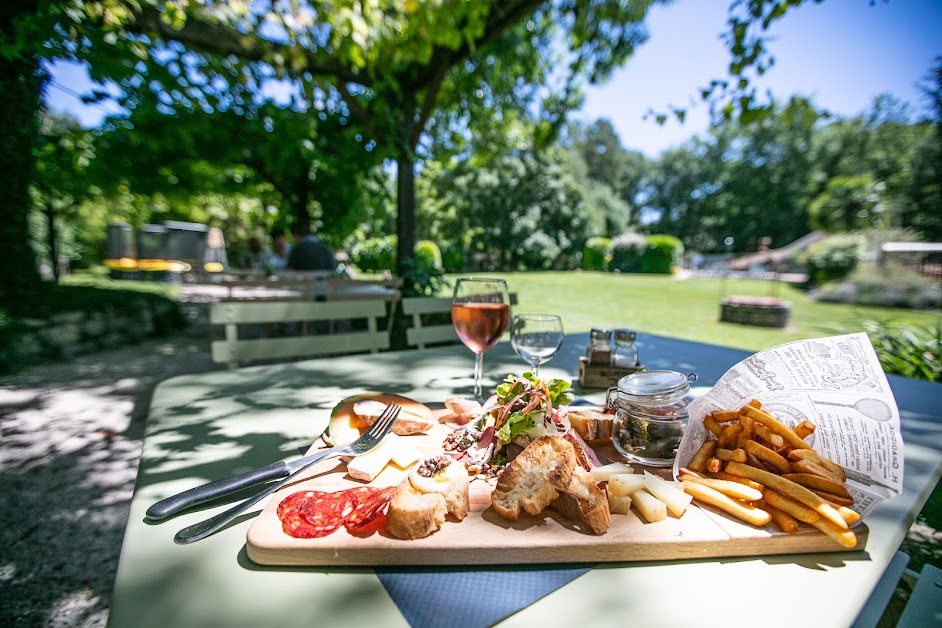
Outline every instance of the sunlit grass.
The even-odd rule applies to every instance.
[[[833,335],[838,326],[844,334],[849,329],[863,329],[862,321],[869,320],[906,322],[934,326],[942,319],[942,313],[891,308],[867,307],[813,301],[801,290],[779,282],[732,279],[679,279],[663,275],[617,274],[596,272],[521,272],[492,274],[506,279],[510,290],[518,294],[519,304],[514,310],[561,314],[566,332],[583,332],[595,327],[622,327],[653,334],[755,351],[795,340]],[[720,299],[724,295],[778,296],[793,303],[790,325],[784,329],[771,329],[719,322]],[[448,276],[453,286],[455,276]]]

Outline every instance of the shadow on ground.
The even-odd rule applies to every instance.
[[[194,327],[171,339],[155,340],[109,352],[78,358],[71,362],[40,365],[0,379],[0,492],[4,501],[0,519],[0,625],[31,626],[104,626],[135,480],[152,391],[158,382],[176,375],[217,369],[209,358],[206,328]]]

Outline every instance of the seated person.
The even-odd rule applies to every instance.
[[[291,230],[294,239],[294,243],[289,254],[286,266],[288,270],[302,271],[317,270],[327,270],[336,271],[338,265],[334,251],[311,233],[308,225],[300,222],[292,225]]]
[[[285,269],[290,249],[287,243],[285,230],[282,228],[274,228],[271,233],[272,247],[268,257],[268,265],[274,273],[275,272]]]

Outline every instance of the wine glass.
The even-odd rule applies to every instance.
[[[563,341],[564,333],[561,319],[558,315],[542,314],[519,314],[514,316],[511,326],[511,342],[518,355],[530,364],[534,376],[538,378],[540,365],[550,360],[560,348]]]
[[[474,396],[478,400],[483,399],[481,382],[483,363],[483,353],[500,339],[507,327],[509,320],[509,295],[506,283],[501,279],[485,279],[463,278],[457,281],[454,291],[452,307],[452,321],[456,332],[460,340],[475,353]]]

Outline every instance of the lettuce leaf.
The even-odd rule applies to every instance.
[[[512,441],[515,437],[525,433],[536,426],[536,420],[542,421],[542,412],[538,410],[524,415],[518,412],[511,414],[496,433],[498,439],[501,444],[505,445]]]

